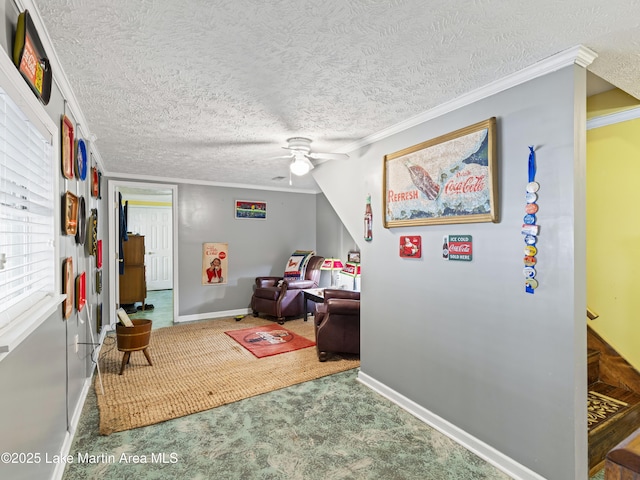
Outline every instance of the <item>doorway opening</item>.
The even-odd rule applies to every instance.
[[[111,266],[109,301],[112,308],[110,314],[111,324],[116,322],[116,309],[123,306],[131,318],[146,318],[152,320],[154,329],[173,325],[178,314],[177,247],[177,185],[135,182],[112,180],[109,184],[109,234],[110,239],[109,262]],[[126,232],[121,238],[121,219]]]

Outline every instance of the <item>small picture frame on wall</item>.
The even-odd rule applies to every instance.
[[[73,312],[75,298],[74,287],[73,258],[69,257],[65,259],[63,266],[63,280],[62,284],[63,290],[63,294],[66,294],[66,298],[63,302],[63,318],[68,319]]]
[[[95,198],[99,198],[100,194],[100,173],[97,167],[91,167],[91,196]]]
[[[203,244],[202,267],[202,285],[220,285],[228,283],[228,243],[207,242]]]
[[[399,252],[401,258],[421,258],[422,245],[421,244],[421,236],[417,235],[406,235],[400,237]]]
[[[349,263],[360,263],[360,252],[358,251],[350,251],[348,252],[347,261]]]
[[[74,155],[75,151],[74,128],[70,119],[65,115],[63,114],[61,124],[61,150],[62,172],[65,178],[70,179],[74,179]]]
[[[75,286],[75,306],[78,312],[82,311],[86,303],[86,273],[84,272],[76,277]]]
[[[267,212],[267,203],[264,201],[242,200],[236,200],[234,210],[236,219],[256,219],[265,220]]]
[[[78,224],[78,217],[79,201],[78,197],[71,192],[67,191],[63,197],[63,213],[64,217],[63,221],[64,231],[65,235],[76,235]]]

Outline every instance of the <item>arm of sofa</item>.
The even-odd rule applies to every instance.
[[[324,295],[325,301],[332,298],[339,298],[356,300],[360,300],[360,292],[340,289],[324,289]]]
[[[279,281],[283,280],[283,277],[269,276],[263,276],[261,277],[256,277],[255,281],[256,285],[257,288],[270,287],[277,286]]]
[[[351,315],[358,315],[360,310],[360,301],[355,299],[339,298],[330,298],[325,300],[326,310],[326,314]]]
[[[315,284],[314,284],[313,280],[307,280],[301,279],[303,280],[285,280],[285,284],[286,283],[289,290],[294,290],[307,289],[314,288]]]

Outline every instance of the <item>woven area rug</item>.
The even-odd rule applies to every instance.
[[[265,326],[255,327],[238,330],[226,331],[225,333],[231,337],[258,358],[262,358],[310,347],[315,346],[315,342],[294,333],[286,329],[279,325],[269,325]]]
[[[100,433],[104,435],[153,424],[209,409],[253,396],[358,367],[360,363],[358,356],[332,356],[325,362],[319,362],[315,348],[307,348],[259,359],[223,332],[235,329],[272,325],[273,321],[248,316],[238,323],[232,318],[217,319],[173,326],[152,331],[149,352],[154,366],[149,366],[142,352],[133,352],[123,375],[119,375],[123,353],[117,350],[114,337],[107,337],[102,348],[100,362],[104,394],[100,390],[97,375],[95,386],[100,417]],[[313,322],[297,319],[286,323],[287,330],[310,340],[314,339]]]

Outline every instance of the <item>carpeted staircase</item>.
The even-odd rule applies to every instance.
[[[588,403],[588,425],[589,467],[591,476],[603,468],[606,455],[610,450],[640,427],[640,374],[630,365],[608,344],[588,326]]]

